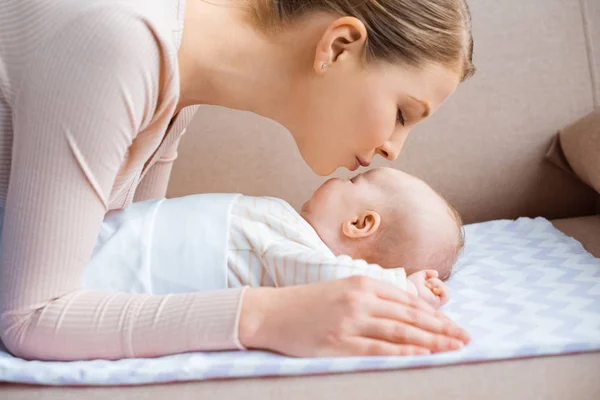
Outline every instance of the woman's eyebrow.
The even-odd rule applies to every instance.
[[[424,118],[428,117],[430,114],[430,108],[429,104],[425,101],[419,99],[412,96],[410,96],[408,97],[415,101],[420,103],[424,108],[424,112],[422,116]]]

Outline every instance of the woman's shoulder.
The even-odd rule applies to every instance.
[[[125,106],[137,107],[129,114],[142,117],[133,122],[141,126],[147,125],[161,104],[176,102],[178,93],[177,70],[177,52],[179,44],[175,33],[180,29],[178,3],[171,0],[91,0],[84,2],[69,0],[56,1],[56,8],[36,4],[41,2],[25,1],[38,9],[29,11],[17,10],[24,30],[31,24],[31,34],[23,38],[24,57],[6,57],[9,68],[8,80],[14,91],[9,101],[14,111],[23,107],[27,107],[32,96],[25,96],[31,92],[38,97],[46,93],[60,94],[69,107],[86,108],[93,116],[101,109],[124,108],[119,100],[127,101]],[[31,19],[44,11],[48,11],[43,21]],[[0,38],[0,57],[2,47]]]
[[[120,39],[128,39],[130,34],[135,34],[135,30],[129,31],[126,27],[139,25],[145,27],[152,35],[162,48],[175,57],[180,43],[181,32],[183,28],[183,11],[180,6],[181,1],[165,0],[93,0],[84,2],[75,1],[74,10],[70,13],[74,19],[70,23],[66,23],[64,29],[68,30],[70,26],[76,30],[82,29],[82,23],[76,23],[76,20],[86,21],[83,29],[88,28],[92,30],[97,27],[101,27],[108,35],[112,33],[123,36]],[[100,35],[97,40],[104,40]],[[72,34],[78,34],[74,30]]]
[[[176,59],[183,23],[182,1],[164,0],[56,0],[49,2],[43,2],[36,0],[2,0],[2,9],[6,12],[0,12],[0,58],[5,66],[4,77],[0,83],[9,104],[13,103],[14,97],[29,73],[35,66],[46,62],[45,57],[50,57],[57,63],[77,63],[82,68],[92,63],[94,58],[90,54],[104,55],[107,60],[116,53],[123,54],[132,54],[130,62],[138,62],[141,67],[148,65],[152,68],[157,68],[147,58],[160,53],[160,68],[167,74],[176,70]],[[133,60],[133,55],[142,51],[149,56],[141,60]],[[5,44],[13,43],[18,40],[18,46]],[[123,57],[118,57],[122,60],[110,60],[124,62]]]
[[[113,25],[118,28],[121,22],[136,20],[143,21],[156,36],[176,48],[180,45],[176,34],[182,30],[184,13],[183,7],[184,1],[162,0],[55,0],[51,2],[41,2],[37,0],[3,0],[3,8],[7,11],[5,15],[0,15],[0,22],[6,17],[11,24],[0,30],[1,36],[12,33],[27,32],[26,36],[21,36],[21,40],[33,40],[41,43],[44,39],[66,31],[74,35],[78,33],[74,29],[79,30],[83,28],[81,21],[89,29],[93,29],[96,24],[107,28]],[[102,37],[98,36],[96,40],[101,41]]]

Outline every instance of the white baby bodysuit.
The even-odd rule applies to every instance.
[[[369,264],[362,260],[355,260],[348,256],[335,256],[308,222],[299,215],[287,202],[277,198],[240,196],[232,203],[229,230],[229,247],[227,261],[228,268],[227,273],[229,287],[250,286],[288,286],[359,275],[363,275],[392,283],[403,289],[406,289],[406,277],[404,268],[384,269],[377,265]]]
[[[94,252],[83,273],[83,288],[98,290],[156,294],[196,292],[248,286],[288,286],[359,275],[363,275],[391,283],[401,288],[406,289],[406,275],[403,268],[388,269],[346,256],[335,256],[314,230],[288,203],[276,198],[243,196],[238,194],[203,194],[171,199],[164,199],[135,203],[125,210],[109,217],[103,223]]]

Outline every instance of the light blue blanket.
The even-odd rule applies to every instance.
[[[372,357],[297,359],[261,352],[190,353],[152,359],[134,359],[114,361],[57,362],[29,362],[14,357],[0,350],[0,381],[52,384],[91,385],[135,384],[187,380],[274,375],[295,375],[381,369],[396,369],[565,353],[600,350],[600,261],[585,251],[580,243],[556,230],[546,219],[521,219],[514,221],[501,220],[466,226],[466,248],[448,283],[451,293],[451,301],[443,310],[470,332],[473,342],[461,351],[420,357]]]

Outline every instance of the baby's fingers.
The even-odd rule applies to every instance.
[[[427,283],[431,285],[433,287],[445,288],[446,287],[445,283],[438,278],[437,277],[435,278],[431,278],[427,280]]]
[[[431,279],[438,278],[439,275],[437,270],[429,269],[427,269],[426,271],[425,269],[426,279],[430,280]]]
[[[428,280],[428,285],[432,285],[430,287],[432,291],[436,296],[440,297],[440,301],[441,305],[443,305],[447,303],[449,299],[447,287],[446,286],[440,279],[435,278],[433,279]]]

